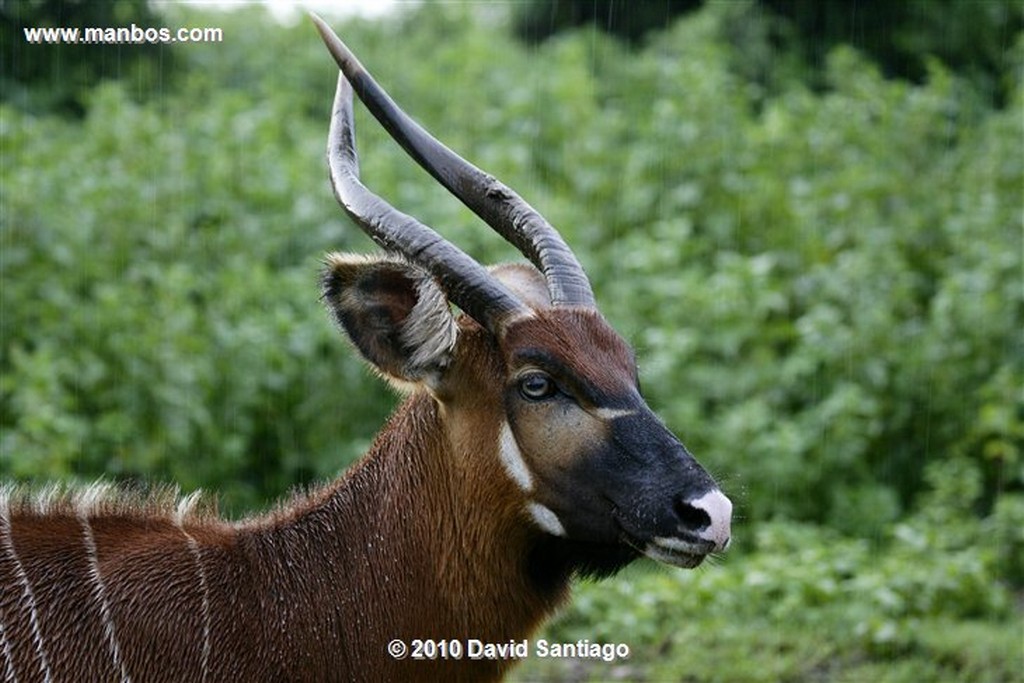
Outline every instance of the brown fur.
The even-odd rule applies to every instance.
[[[517,322],[508,329],[502,342],[507,354],[514,364],[507,369],[514,372],[516,359],[532,352],[540,352],[548,359],[572,371],[565,379],[579,378],[585,381],[574,383],[584,398],[589,394],[593,405],[603,404],[608,397],[632,395],[635,391],[636,377],[635,362],[632,351],[596,310],[573,308],[547,308],[538,310],[534,317]],[[593,395],[596,390],[601,396]]]
[[[9,495],[0,529],[0,621],[10,657],[0,664],[20,680],[43,680],[40,645],[53,680],[118,680],[123,674],[136,681],[490,680],[497,678],[509,662],[393,660],[384,651],[389,640],[477,638],[498,643],[526,637],[565,595],[565,586],[538,588],[529,579],[525,559],[539,532],[524,522],[520,495],[494,458],[501,402],[497,360],[487,333],[467,321],[459,345],[444,407],[422,391],[409,398],[383,429],[367,456],[340,480],[267,516],[232,525],[201,512],[178,515],[168,499],[126,501],[105,495],[52,494],[44,511],[26,494]],[[85,538],[87,518],[122,669],[114,662]],[[37,617],[40,639],[32,633],[31,610]],[[204,672],[204,630],[210,631]],[[33,599],[24,593],[26,579]]]
[[[682,449],[652,474],[623,470],[621,455],[605,467],[601,449],[636,432],[613,433],[608,411],[639,409],[632,353],[595,310],[551,308],[536,293],[539,273],[517,266],[494,271],[531,301],[531,314],[509,323],[500,339],[463,315],[448,343],[431,349],[428,373],[419,366],[394,379],[416,388],[379,434],[368,454],[336,482],[294,499],[266,515],[228,524],[193,495],[179,502],[169,489],[147,496],[123,494],[102,486],[68,492],[53,488],[37,494],[0,488],[0,669],[5,680],[260,681],[485,681],[498,679],[513,661],[393,659],[386,650],[390,640],[480,640],[497,644],[525,638],[565,599],[574,572],[605,576],[632,560],[645,546],[620,542],[625,529],[642,528],[660,510],[644,492],[677,502],[675,488],[695,480],[699,495],[714,485]],[[335,259],[329,267],[360,270],[344,278],[325,277],[328,306],[341,301],[351,308],[386,306],[375,336],[361,346],[400,361],[403,335],[426,316],[444,329],[449,306],[420,275],[400,263],[401,278],[380,278],[400,271],[381,261]],[[576,397],[549,401],[523,400],[520,379],[529,372],[544,372]],[[510,425],[528,473],[519,477],[499,441]],[[607,496],[626,477],[640,483],[610,508]],[[689,555],[667,556],[679,566],[694,566],[703,556]],[[366,281],[358,302],[342,289]],[[345,315],[338,319],[348,334],[362,334]],[[657,436],[660,425],[641,421],[642,429]],[[666,489],[665,477],[682,477]]]

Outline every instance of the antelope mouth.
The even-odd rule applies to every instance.
[[[642,539],[623,528],[620,520],[619,524],[623,533],[622,540],[641,554],[653,560],[674,566],[687,569],[694,568],[701,564],[708,555],[715,551],[715,543],[685,533],[679,536],[667,537],[649,537]]]
[[[713,549],[713,543],[706,541],[694,541],[678,538],[666,538],[656,537],[642,546],[642,553],[651,559],[674,566],[688,569],[698,567]]]

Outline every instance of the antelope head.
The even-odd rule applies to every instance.
[[[696,567],[708,554],[726,549],[730,541],[731,502],[671,431],[657,418],[640,394],[635,354],[599,313],[587,276],[556,230],[514,191],[449,150],[403,112],[324,22],[313,19],[340,69],[328,145],[330,175],[336,197],[352,220],[391,255],[378,259],[331,254],[323,278],[323,294],[329,310],[366,359],[391,380],[429,392],[443,415],[485,414],[493,442],[462,444],[479,458],[491,458],[513,485],[519,508],[548,543],[545,548],[569,558],[574,572],[610,574],[641,554],[680,567]],[[422,223],[392,207],[361,184],[355,147],[352,102],[353,90],[393,138],[434,178],[527,257],[533,265],[508,265],[488,270]],[[465,315],[456,317],[449,306],[454,303]],[[478,429],[465,438],[481,440]]]

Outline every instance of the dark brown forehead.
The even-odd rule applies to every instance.
[[[637,377],[634,352],[595,310],[557,307],[535,311],[534,316],[516,322],[508,327],[500,344],[510,373],[525,365],[536,365],[571,382],[580,384],[579,389],[596,401],[632,393],[636,386]]]

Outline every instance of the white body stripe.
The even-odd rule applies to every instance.
[[[200,662],[202,674],[201,682],[208,679],[209,659],[211,648],[211,623],[209,589],[200,546],[196,540],[184,527],[184,517],[190,512],[198,498],[198,491],[182,500],[179,504],[175,518],[175,522],[185,538],[195,562],[199,584],[202,595],[203,625],[203,642]]]
[[[8,638],[2,622],[0,622],[0,642],[2,642],[4,665],[4,680],[13,683],[17,683],[17,677],[14,669],[13,658]]]
[[[52,677],[40,627],[38,619],[36,600],[30,583],[14,547],[11,529],[9,503],[5,496],[0,514],[0,522],[2,526],[0,541],[3,545],[2,549],[13,561],[17,578],[22,590],[22,599],[27,602],[30,625],[39,665],[45,683],[51,683]],[[4,645],[6,650],[9,646],[5,637]]]
[[[501,461],[506,471],[524,492],[530,492],[533,487],[532,475],[524,460],[508,421],[501,423],[499,435],[499,453]]]
[[[88,516],[89,507],[96,502],[87,494],[80,499],[80,507],[78,517],[83,529],[83,543],[90,567],[89,572],[93,582],[95,594],[98,602],[105,633],[107,638],[115,668],[120,671],[122,683],[127,683],[131,681],[122,661],[115,628],[106,593],[106,589],[99,567],[97,549]]]

